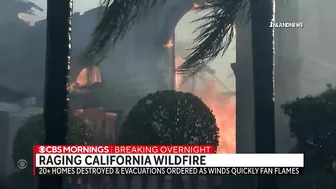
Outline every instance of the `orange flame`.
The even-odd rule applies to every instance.
[[[95,66],[90,69],[86,68],[85,68],[80,72],[76,80],[79,86],[83,86],[97,83],[101,83],[102,82],[101,75],[100,71],[98,67]],[[90,78],[88,78],[88,75],[90,75]]]
[[[236,138],[235,140],[236,132],[235,126],[236,115],[235,110],[236,106],[234,101],[227,97],[221,94],[221,92],[217,89],[215,80],[207,78],[204,82],[205,87],[202,88],[198,87],[193,91],[191,91],[192,81],[188,81],[188,82],[181,85],[182,77],[181,75],[176,74],[176,90],[187,92],[191,92],[203,100],[203,101],[213,112],[216,118],[217,125],[219,128],[219,136],[220,134],[219,142],[218,153],[236,153]],[[183,57],[176,56],[175,60],[176,68],[184,62]]]

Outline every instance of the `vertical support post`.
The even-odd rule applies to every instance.
[[[172,56],[172,82],[172,90],[176,89],[176,69],[175,54],[175,49],[176,45],[175,40],[175,29],[172,36],[172,41],[174,45],[173,46],[171,50],[172,50],[171,56]]]
[[[121,124],[123,120],[124,116],[123,112],[121,111],[117,111],[116,114],[117,112],[117,116],[115,122],[115,138],[117,142],[119,138],[120,128],[121,130]]]

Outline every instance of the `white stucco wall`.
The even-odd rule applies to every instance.
[[[299,81],[299,77],[301,70],[301,64],[300,57],[298,53],[298,35],[301,29],[299,28],[275,28],[275,124],[276,146],[276,152],[285,153],[292,149],[296,142],[291,136],[288,124],[288,118],[282,113],[281,105],[287,101],[292,100],[299,96],[300,90]],[[300,22],[298,15],[301,10],[298,6],[298,2],[296,0],[292,1],[276,1],[276,11],[275,18],[276,22]]]
[[[309,94],[316,94],[326,89],[325,85],[328,83],[336,84],[336,63],[335,61],[336,57],[335,48],[336,40],[335,36],[336,30],[336,24],[334,12],[336,1],[330,0],[298,0],[300,9],[299,14],[299,18],[304,24],[304,28],[299,31],[299,52],[303,59],[303,67],[302,74],[305,78],[301,80],[301,88],[300,95],[303,96]]]
[[[326,89],[326,84],[330,83],[336,85],[336,66],[334,48],[336,41],[334,35],[336,32],[336,22],[334,19],[334,9],[336,2],[331,0],[295,0],[293,1],[276,1],[276,20],[279,22],[304,22],[304,28],[276,28],[276,66],[283,65],[282,69],[276,69],[276,74],[280,74],[283,78],[287,79],[287,89],[280,89],[282,94],[280,98],[276,96],[276,124],[277,146],[278,152],[286,152],[295,144],[295,140],[290,136],[288,124],[288,119],[284,116],[279,108],[281,104],[287,100],[293,100],[297,97],[302,97],[308,95],[314,95],[319,93]]]

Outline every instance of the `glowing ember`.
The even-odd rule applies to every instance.
[[[222,95],[220,91],[216,87],[216,81],[209,78],[205,78],[205,81],[201,81],[204,87],[203,88],[197,87],[193,93],[194,94],[203,100],[203,101],[213,112],[216,118],[217,126],[219,127],[219,131],[220,137],[219,142],[218,153],[236,153],[236,138],[235,140],[236,132],[235,126],[236,118],[236,114],[235,107],[236,109],[235,101],[226,96]],[[191,81],[186,82],[181,85],[182,76],[176,74],[176,90],[187,92],[191,92],[192,86]],[[177,56],[175,58],[176,68],[184,62],[183,58]]]
[[[195,4],[194,2],[192,10],[194,10],[198,8],[199,8],[199,6],[196,2]]]
[[[208,2],[204,2],[206,3],[199,5],[201,4],[194,3],[192,8],[191,11],[196,10],[200,8],[205,8],[211,6],[211,2],[210,1]]]
[[[169,39],[169,41],[163,46],[167,48],[172,48],[174,46],[173,41],[173,39]]]

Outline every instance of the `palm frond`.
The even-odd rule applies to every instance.
[[[125,34],[138,19],[140,15],[145,14],[147,10],[151,8],[158,3],[165,3],[167,0],[103,0],[101,4],[103,11],[102,17],[95,30],[92,36],[92,40],[90,44],[85,52],[83,57],[85,62],[90,62],[90,64],[98,64],[104,57],[109,47],[114,45],[118,40],[123,38]],[[94,58],[99,58],[95,60]]]
[[[185,80],[191,77],[195,74],[203,69],[209,62],[213,60],[222,52],[222,56],[226,52],[233,38],[234,34],[234,23],[236,19],[238,13],[242,11],[248,4],[249,0],[217,0],[213,4],[199,9],[202,10],[206,9],[211,11],[201,18],[194,21],[195,22],[203,22],[194,32],[199,34],[194,40],[192,51],[190,55],[186,57],[185,62],[178,68],[178,72],[183,74]]]
[[[194,31],[200,34],[194,39],[192,51],[190,55],[186,57],[185,62],[179,67],[178,72],[183,74],[187,79],[203,69],[208,63],[217,57],[220,53],[224,54],[228,48],[232,40],[234,33],[233,25],[239,12],[247,6],[249,0],[214,0],[213,3],[207,6],[198,8],[201,11],[206,9],[211,11],[203,17],[194,21],[195,22],[204,22]],[[103,0],[102,4],[103,10],[102,18],[96,28],[91,42],[83,56],[85,61],[82,62],[90,62],[90,64],[99,64],[103,59],[108,49],[115,44],[118,40],[123,38],[125,34],[138,19],[149,9],[158,3],[165,3],[167,0]]]

